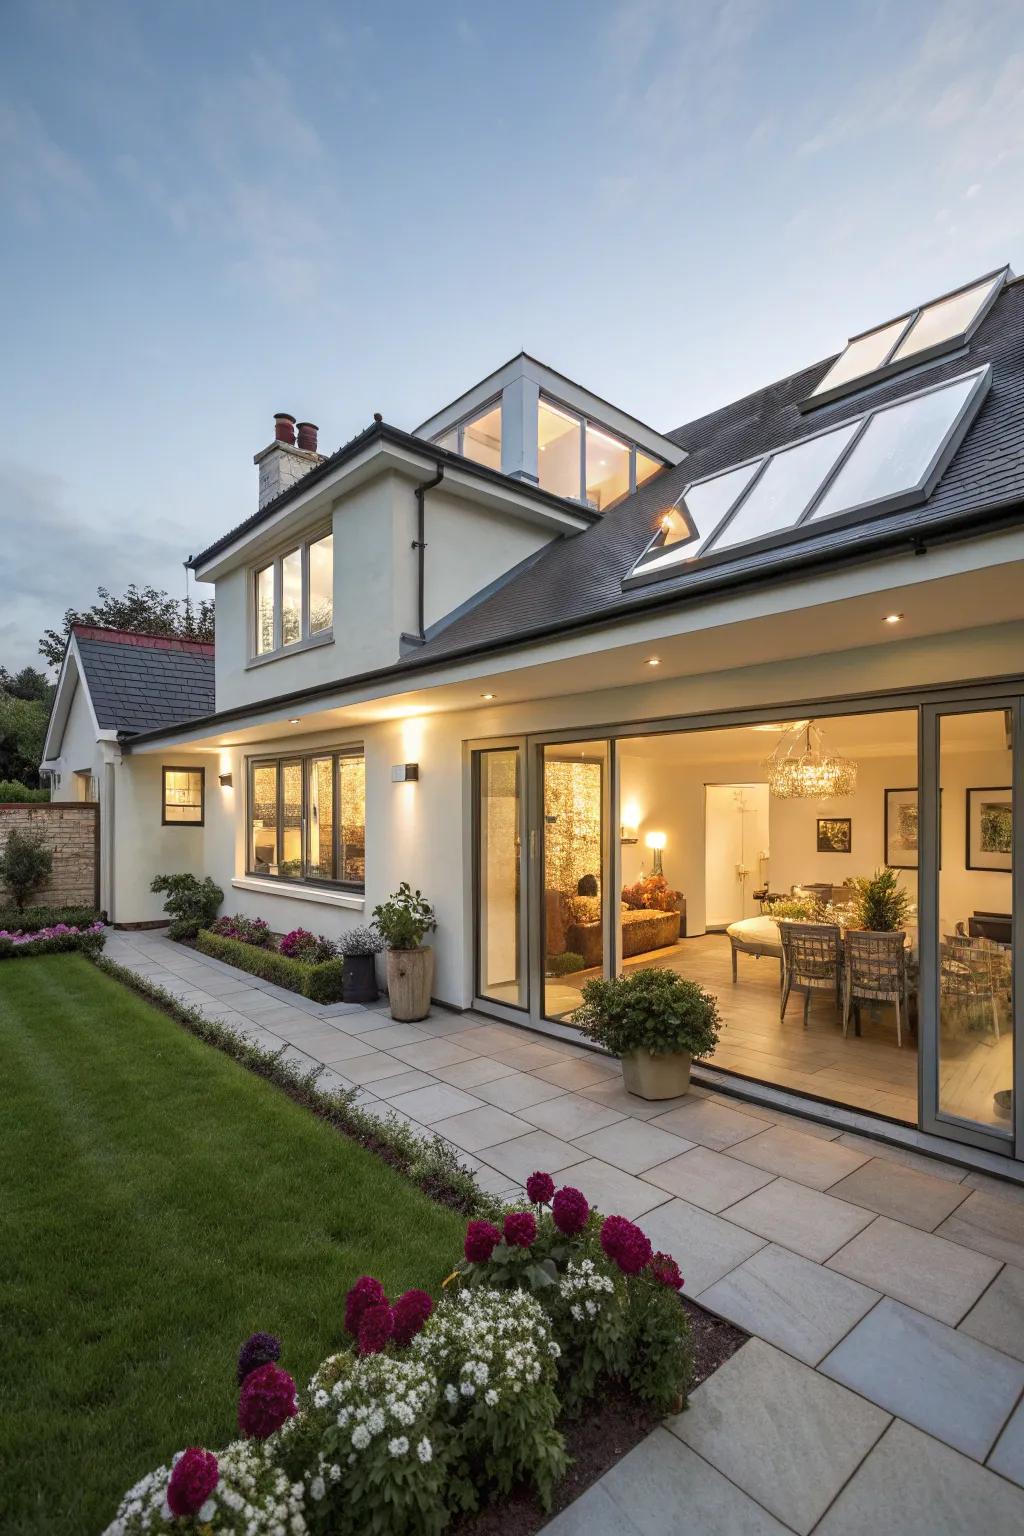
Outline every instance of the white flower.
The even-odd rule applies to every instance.
[[[462,1382],[460,1389],[461,1393],[464,1397],[470,1398],[475,1395],[475,1386],[467,1380]]]
[[[381,1433],[385,1426],[385,1416],[382,1410],[378,1406],[371,1411],[366,1421],[366,1426],[372,1436]]]
[[[577,1322],[581,1322],[583,1319],[583,1310],[581,1306],[575,1303],[571,1308],[571,1315]]]
[[[212,1499],[207,1499],[198,1511],[198,1518],[201,1523],[207,1523],[213,1520],[216,1510],[216,1505]]]
[[[445,1389],[445,1398],[449,1404],[454,1404],[458,1399],[458,1393],[454,1385],[448,1384]]]
[[[561,1356],[561,1351],[560,1347],[556,1341],[552,1340],[548,1342],[548,1352],[552,1358],[557,1359]]]
[[[403,1436],[394,1438],[389,1441],[388,1448],[390,1455],[397,1458],[403,1456],[408,1452],[409,1444],[407,1437]]]
[[[499,1394],[495,1389],[491,1388],[485,1393],[485,1402],[488,1407],[495,1407],[499,1400]]]
[[[317,1390],[314,1396],[314,1404],[316,1408],[321,1409],[325,1408],[328,1404],[330,1400],[328,1394],[322,1388]]]
[[[310,1495],[316,1501],[321,1501],[325,1496],[326,1490],[325,1479],[321,1476],[317,1476],[311,1481],[310,1488]]]
[[[360,1423],[354,1431],[351,1439],[351,1443],[354,1449],[359,1450],[365,1449],[370,1443],[370,1434],[365,1424]]]
[[[417,1446],[417,1455],[421,1463],[429,1463],[432,1459],[432,1444],[428,1438],[422,1437]]]
[[[598,1309],[596,1303],[588,1299],[585,1304],[586,1311],[588,1316],[592,1317],[596,1315]]]

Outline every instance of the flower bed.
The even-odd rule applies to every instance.
[[[105,941],[105,928],[101,922],[97,921],[85,927],[81,927],[60,923],[31,930],[0,930],[0,959],[22,958],[68,951],[79,951],[96,956],[103,948]]]
[[[200,929],[194,940],[195,946],[202,952],[270,982],[322,1003],[331,1003],[341,1000],[343,963],[338,957],[312,964],[291,958],[275,949],[269,949],[255,944],[224,936],[206,929]]]
[[[29,906],[22,908],[9,905],[0,907],[0,931],[28,933],[62,924],[77,928],[86,928],[101,920],[100,910],[90,906]]]
[[[689,1323],[678,1293],[684,1281],[671,1257],[654,1253],[642,1231],[622,1217],[601,1218],[571,1187],[556,1191],[551,1176],[537,1173],[527,1184],[535,1209],[506,1212],[502,1227],[476,1220],[467,1228],[464,1257],[447,1283],[458,1284],[435,1305],[425,1293],[411,1290],[390,1303],[378,1281],[366,1275],[348,1293],[345,1310],[346,1347],[325,1361],[302,1394],[278,1363],[278,1341],[261,1333],[246,1343],[239,1360],[239,1426],[245,1438],[217,1456],[193,1446],[128,1491],[106,1536],[195,1529],[242,1533],[327,1531],[345,1536],[439,1536],[456,1519],[529,1483],[546,1510],[569,1464],[560,1423],[587,1408],[610,1383],[625,1383],[639,1400],[658,1413],[682,1407],[692,1374]]]

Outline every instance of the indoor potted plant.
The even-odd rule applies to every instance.
[[[621,1059],[626,1090],[650,1101],[674,1097],[689,1091],[691,1058],[711,1053],[719,1038],[720,1019],[716,999],[693,982],[668,969],[642,968],[609,980],[592,979],[583,986],[583,1005],[573,1014],[573,1021],[587,1036]]]
[[[387,983],[392,1017],[399,1021],[415,1021],[426,1017],[430,1008],[434,963],[433,949],[422,944],[424,935],[437,927],[433,909],[418,889],[414,893],[407,882],[402,882],[398,891],[373,910],[373,918],[387,949]]]
[[[379,993],[377,982],[375,957],[383,948],[383,940],[375,927],[359,926],[348,930],[341,935],[336,946],[343,960],[343,1001],[347,1003],[371,1003],[377,1000]]]

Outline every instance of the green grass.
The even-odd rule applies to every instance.
[[[378,1275],[391,1295],[415,1284],[436,1291],[460,1249],[464,1223],[274,1088],[203,1043],[77,954],[0,964],[0,1520],[5,1533],[96,1533],[111,1519],[123,1489],[185,1444],[224,1445],[235,1433],[237,1347],[255,1328],[277,1333],[283,1340],[282,1362],[303,1386],[314,1366],[340,1342],[345,1290],[364,1271]]]

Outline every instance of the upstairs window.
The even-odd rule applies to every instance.
[[[253,656],[258,657],[274,655],[310,641],[331,638],[333,623],[333,534],[327,533],[285,552],[254,573],[253,598]]]
[[[541,397],[538,404],[538,475],[541,488],[563,498],[580,501],[602,512],[631,493],[664,466],[631,443],[562,405]]]
[[[502,409],[500,401],[495,401],[467,420],[450,428],[435,440],[439,446],[496,470],[500,471],[502,466]]]

